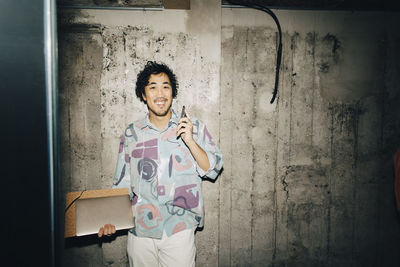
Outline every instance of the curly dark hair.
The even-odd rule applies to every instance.
[[[177,95],[178,83],[175,75],[172,71],[167,65],[160,63],[159,63],[152,61],[148,61],[143,70],[138,74],[136,84],[136,95],[142,102],[146,103],[147,102],[143,99],[144,89],[145,91],[145,86],[147,86],[149,81],[150,75],[155,74],[165,73],[169,78],[171,84],[172,90],[172,96],[174,99]]]

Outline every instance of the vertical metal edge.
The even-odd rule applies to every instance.
[[[57,62],[57,53],[56,0],[43,0],[44,8],[44,46],[45,68],[46,100],[47,139],[48,151],[48,163],[49,191],[50,225],[50,252],[49,266],[56,266],[56,241],[57,237],[56,232],[57,227],[56,226],[56,193],[58,173],[58,148],[57,119],[58,115],[57,108],[57,73],[58,69]]]

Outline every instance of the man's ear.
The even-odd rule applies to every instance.
[[[142,96],[143,99],[146,103],[147,101],[146,97],[143,91]]]

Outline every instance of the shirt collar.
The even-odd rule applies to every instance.
[[[143,126],[140,128],[143,129],[147,127],[151,129],[158,129],[150,122],[149,117],[149,113],[147,113],[143,122]],[[172,114],[167,126],[168,129],[172,124],[178,125],[178,117],[173,109],[171,107]]]
[[[174,110],[171,108],[172,114],[170,120],[168,124],[168,127],[170,127],[173,122],[175,124],[178,125],[178,121],[179,119]]]

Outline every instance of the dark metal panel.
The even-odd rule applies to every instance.
[[[163,0],[163,4],[165,9],[190,9],[190,0]]]
[[[138,7],[141,8],[145,7],[146,8],[158,8],[163,7],[162,0],[57,0],[57,4],[60,6],[87,7],[117,7],[134,8]]]
[[[51,265],[51,237],[50,232],[51,226],[48,160],[48,142],[47,135],[46,102],[44,27],[44,8],[42,0],[1,0],[0,5],[0,48],[1,128],[1,150],[2,158],[1,163],[2,193],[2,221],[6,223],[3,235],[2,266],[30,266],[34,265],[47,266]]]

